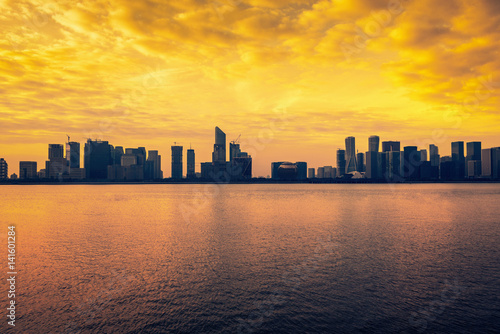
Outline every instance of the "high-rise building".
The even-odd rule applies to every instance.
[[[357,166],[356,161],[355,139],[354,137],[350,136],[345,139],[346,151],[345,149],[346,161],[346,174],[355,171]]]
[[[241,154],[240,144],[238,144],[234,142],[230,142],[229,147],[230,145],[230,160],[228,161],[232,162],[234,158],[239,157],[240,152]]]
[[[80,143],[78,142],[70,142],[66,143],[66,159],[68,162],[68,166],[70,169],[73,168],[80,168]]]
[[[195,153],[194,149],[188,149],[187,152],[187,178],[194,178],[196,177],[195,170]]]
[[[172,155],[171,166],[171,177],[174,179],[181,179],[183,174],[183,166],[182,161],[183,148],[182,146],[174,145],[175,146],[171,146]]]
[[[325,168],[323,167],[318,167],[317,173],[317,177],[320,179],[325,178]]]
[[[147,165],[151,167],[148,167],[148,177],[149,177],[156,180],[164,178],[163,177],[163,173],[161,169],[161,155],[159,155],[157,150],[149,150],[148,153],[148,157],[146,162],[146,166]]]
[[[35,161],[20,161],[19,166],[19,178],[22,179],[34,179],[38,177],[37,172],[37,162]]]
[[[360,152],[356,154],[356,161],[357,165],[356,170],[361,173],[365,171],[364,160],[364,154]]]
[[[4,158],[0,158],[0,179],[8,179],[8,165]]]
[[[480,161],[481,159],[481,142],[470,142],[466,143],[466,151],[467,149],[465,160],[465,172],[466,176],[471,177],[469,172],[468,171],[469,161]],[[472,168],[477,168],[477,164],[472,164]],[[473,175],[475,174],[473,170]]]
[[[379,136],[370,136],[368,140],[368,151],[371,152],[379,152],[379,146],[380,140]]]
[[[382,152],[399,151],[400,151],[400,142],[398,141],[385,141],[383,142],[382,143]]]
[[[332,175],[333,171],[333,167],[331,166],[326,166],[322,167],[324,168],[324,177],[327,178],[333,178],[334,176]]]
[[[468,178],[473,178],[471,179],[477,178],[481,176],[482,169],[481,160],[469,160],[467,165]]]
[[[308,178],[315,178],[315,169],[313,168],[308,168]]]
[[[406,146],[404,148],[403,173],[404,179],[415,180],[419,178],[419,170],[421,162],[420,160],[421,154],[416,146]]]
[[[226,136],[224,132],[218,127],[215,127],[215,139],[214,150],[212,156],[212,162],[214,163],[225,164],[226,160]]]
[[[426,149],[422,149],[420,150],[421,158],[421,162],[429,161],[428,160],[427,151]]]
[[[500,147],[495,148],[482,149],[482,154],[481,165],[482,171],[481,176],[485,178],[496,179],[500,179]]]
[[[49,160],[51,160],[55,158],[63,158],[64,156],[64,149],[63,145],[59,144],[49,144],[48,152],[48,156]]]
[[[386,153],[388,156],[388,162],[387,171],[388,171],[387,175],[386,180],[395,181],[399,181],[402,179],[400,171],[401,169],[401,152],[399,151],[391,151]]]
[[[454,165],[454,171],[453,178],[456,179],[463,179],[465,176],[465,164],[464,147],[464,143],[463,141],[459,141],[457,142],[452,142],[451,144],[452,156],[452,161]]]
[[[346,170],[346,161],[345,154],[346,154],[345,150],[338,149],[337,152],[337,173],[339,177],[344,175]]]
[[[439,167],[440,158],[439,154],[439,150],[437,146],[433,144],[430,144],[429,147],[429,159],[431,163],[431,166],[435,167]]]
[[[400,142],[396,141],[385,141],[383,142],[382,143],[382,152],[399,151],[400,151]]]
[[[85,145],[84,150],[84,165],[86,177],[88,179],[106,179],[108,171],[108,166],[113,164],[112,150],[113,148],[107,141],[95,140],[88,139]]]
[[[378,158],[379,152],[372,151],[368,151],[367,153],[366,151],[366,172],[365,177],[371,179],[377,179],[378,177],[378,164],[379,166]]]

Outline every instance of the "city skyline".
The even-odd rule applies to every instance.
[[[454,1],[439,3],[432,1],[279,1],[259,0],[170,3],[117,1],[113,3],[90,1],[78,5],[49,1],[42,3],[8,1],[0,3],[5,16],[0,19],[4,33],[0,40],[2,86],[0,152],[12,165],[27,159],[43,163],[46,143],[62,142],[66,133],[79,142],[91,137],[133,148],[137,143],[167,153],[174,142],[200,149],[197,161],[211,161],[210,150],[203,147],[212,132],[206,125],[215,122],[229,134],[228,142],[242,132],[245,139],[264,137],[265,144],[257,144],[255,175],[268,175],[268,162],[274,159],[305,160],[318,167],[330,161],[319,157],[321,152],[343,147],[344,137],[375,133],[385,139],[397,138],[405,145],[415,145],[430,140],[443,148],[444,155],[452,141],[482,141],[484,146],[493,148],[499,141],[499,102],[500,62],[496,45],[500,35],[496,25],[500,12],[497,0],[480,0],[473,3]],[[367,152],[366,143],[358,141],[359,152]]]

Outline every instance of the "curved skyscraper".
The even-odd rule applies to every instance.
[[[346,149],[345,153],[346,157],[346,174],[351,172],[356,171],[356,159],[355,142],[355,138],[353,137],[347,137],[345,140]]]
[[[345,150],[338,149],[337,152],[337,172],[338,176],[341,176],[345,174],[346,166],[345,154]]]
[[[225,163],[226,161],[226,136],[224,132],[218,127],[215,127],[215,141],[213,155],[212,159],[213,163]]]

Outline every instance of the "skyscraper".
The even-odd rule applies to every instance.
[[[374,179],[378,178],[378,164],[379,166],[378,158],[379,152],[372,151],[368,151],[367,153],[366,151],[366,172],[365,177],[367,178]]]
[[[422,149],[420,150],[421,156],[421,162],[429,161],[428,160],[427,151],[426,149]]]
[[[49,144],[48,152],[48,156],[49,160],[51,160],[55,158],[63,158],[64,156],[64,149],[63,145],[59,144]]]
[[[399,151],[400,151],[400,142],[396,141],[385,141],[383,142],[382,143],[382,152]]]
[[[404,178],[411,180],[415,180],[419,178],[419,171],[421,154],[416,146],[404,146],[404,151],[403,172]]]
[[[440,162],[440,160],[439,151],[437,146],[433,144],[430,144],[429,147],[429,158],[432,167],[438,167]]]
[[[171,166],[171,177],[174,179],[182,179],[183,171],[182,157],[183,151],[183,147],[181,146],[173,145],[175,146],[171,146],[172,155]]]
[[[0,179],[7,179],[8,177],[8,165],[4,158],[0,158]]]
[[[37,162],[35,161],[20,161],[19,166],[19,178],[22,179],[32,179],[37,178]]]
[[[357,165],[356,170],[361,173],[365,171],[364,162],[364,154],[360,152],[356,154],[356,159]]]
[[[49,161],[46,161],[46,173],[45,177],[53,179],[57,178],[61,178],[63,174],[67,173],[68,162],[64,156],[64,146],[60,144],[49,144],[48,151],[48,155]]]
[[[215,163],[222,164],[226,162],[226,136],[224,132],[218,127],[215,127],[215,139],[214,150],[212,156],[212,162]]]
[[[465,159],[465,174],[469,177],[476,174],[473,169],[472,173],[471,175],[468,171],[469,162],[472,161],[479,161],[480,163],[481,157],[481,142],[467,142],[466,147],[467,151]],[[477,170],[478,166],[477,163],[472,163],[471,166]]]
[[[355,138],[351,136],[346,138],[345,141],[346,151],[345,149],[346,161],[346,173],[350,173],[351,172],[356,171],[356,157],[355,142]]]
[[[456,179],[463,179],[465,176],[465,164],[464,147],[464,143],[463,141],[460,141],[456,142],[452,142],[451,144],[452,156],[453,167],[454,171],[453,178]]]
[[[113,165],[113,160],[111,152],[112,147],[107,141],[95,140],[88,139],[85,145],[84,150],[84,163],[86,178],[89,179],[107,179],[108,165]]]
[[[80,168],[80,143],[78,142],[70,142],[66,143],[66,160],[68,161],[68,165],[70,169],[73,168]]]
[[[194,149],[188,149],[187,152],[187,178],[193,178],[196,176],[195,173],[195,153]]]
[[[340,176],[345,175],[346,167],[345,150],[338,149],[337,152],[337,170],[338,176]]]
[[[147,168],[150,169],[149,174],[148,176],[155,180],[162,179],[163,177],[163,173],[161,169],[161,155],[159,155],[157,150],[149,150],[148,153],[148,157],[146,163],[146,164],[151,166]]]
[[[371,152],[379,152],[379,144],[380,140],[379,136],[370,136],[368,140],[368,151]]]
[[[241,145],[234,142],[230,142],[229,147],[230,145],[230,162],[232,162],[234,158],[238,157],[241,152],[240,146]]]

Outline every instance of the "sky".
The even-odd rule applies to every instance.
[[[500,2],[496,0],[351,0],[224,0],[148,1],[126,0],[98,1],[0,0],[0,154],[9,164],[9,174],[19,172],[19,160],[37,161],[40,169],[47,158],[49,143],[65,143],[69,134],[72,141],[85,142],[87,138],[106,140],[115,146],[138,147],[160,151],[164,176],[170,176],[170,146],[175,143],[195,149],[198,172],[200,162],[211,161],[215,125],[226,133],[228,142],[238,138],[242,149],[253,156],[253,176],[269,176],[271,161],[307,161],[310,168],[336,164],[336,149],[345,147],[344,137],[356,136],[356,150],[366,152],[369,135],[379,135],[381,140],[399,140],[403,146],[412,145],[427,149],[430,142],[439,145],[441,155],[450,154],[451,141],[482,141],[484,147],[500,146],[500,47]]]

